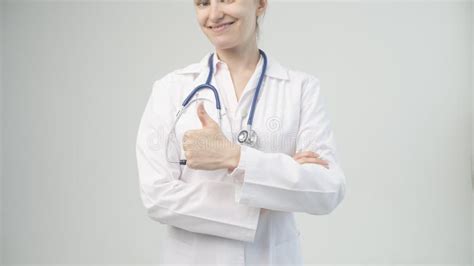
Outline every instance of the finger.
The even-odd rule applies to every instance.
[[[190,148],[190,144],[186,143],[183,143],[182,147],[183,145],[183,150],[186,151]]]
[[[187,141],[187,136],[185,135],[184,134],[182,138],[182,142],[184,145]]]
[[[328,162],[317,158],[304,157],[297,160],[300,164],[307,163],[312,163],[319,164],[324,166],[328,166],[329,163]]]
[[[301,151],[303,152],[299,152],[294,155],[294,158],[311,157],[319,157],[319,154],[311,151]]]
[[[321,160],[315,160],[311,158],[302,158],[304,159],[300,159],[297,161],[301,164],[305,164],[309,163],[316,164],[320,165],[328,169],[329,169],[329,167],[328,163],[320,161]]]
[[[325,165],[329,165],[329,162],[325,160],[318,158],[314,160],[319,164]]]
[[[303,151],[299,153],[299,156],[302,157],[319,157],[319,154],[315,152],[311,151]]]
[[[218,126],[217,122],[214,121],[205,110],[203,102],[200,102],[198,105],[197,110],[197,114],[201,122],[203,128],[212,127],[218,127]]]
[[[188,130],[186,131],[185,131],[182,138],[182,142],[183,144],[187,142],[190,138],[193,133],[192,131],[194,130]]]

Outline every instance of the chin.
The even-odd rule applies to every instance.
[[[222,45],[214,43],[215,50],[216,49],[221,50],[225,50],[235,47],[235,45]]]
[[[232,42],[228,40],[224,40],[214,39],[215,40],[211,40],[211,42],[217,50],[218,49],[223,50],[232,48],[236,46],[237,46],[237,44],[236,42]]]

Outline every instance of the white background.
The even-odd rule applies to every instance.
[[[469,1],[271,1],[263,22],[260,47],[287,67],[308,72],[319,77],[334,131],[342,168],[346,172],[348,190],[344,202],[329,216],[296,215],[302,234],[305,261],[309,264],[434,264],[467,265],[472,263],[473,245],[472,156],[474,148],[472,119],[473,83],[473,6]],[[1,119],[1,189],[2,260],[5,265],[28,263],[61,264],[135,264],[156,263],[160,255],[160,240],[164,226],[147,218],[140,201],[135,156],[135,139],[139,121],[154,81],[171,71],[197,61],[213,48],[197,26],[191,1],[10,1],[1,3]]]

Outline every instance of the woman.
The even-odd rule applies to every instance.
[[[318,79],[306,73],[286,68],[257,48],[258,20],[267,9],[267,0],[194,0],[195,8],[200,28],[215,47],[215,53],[208,53],[200,62],[172,72],[155,82],[139,126],[137,141],[137,159],[142,200],[150,218],[168,226],[161,258],[161,263],[239,265],[302,264],[299,233],[292,212],[304,212],[315,215],[328,214],[338,206],[345,194],[345,176],[337,161],[334,138],[320,92]],[[189,99],[202,99],[187,103],[188,108],[177,115],[183,101],[197,86],[207,81],[218,89],[218,99],[223,102],[225,112],[220,121],[213,91],[209,88],[200,90]],[[258,137],[249,142],[241,142],[237,132],[249,125],[249,116],[253,117],[252,125]],[[176,162],[187,159],[185,166]],[[169,152],[174,145],[179,152]],[[256,97],[253,115],[251,110]]]

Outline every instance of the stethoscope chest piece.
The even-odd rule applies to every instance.
[[[257,143],[258,137],[257,139],[257,135],[255,131],[251,129],[244,129],[240,131],[237,138],[239,143],[248,145],[252,147],[255,147]]]

